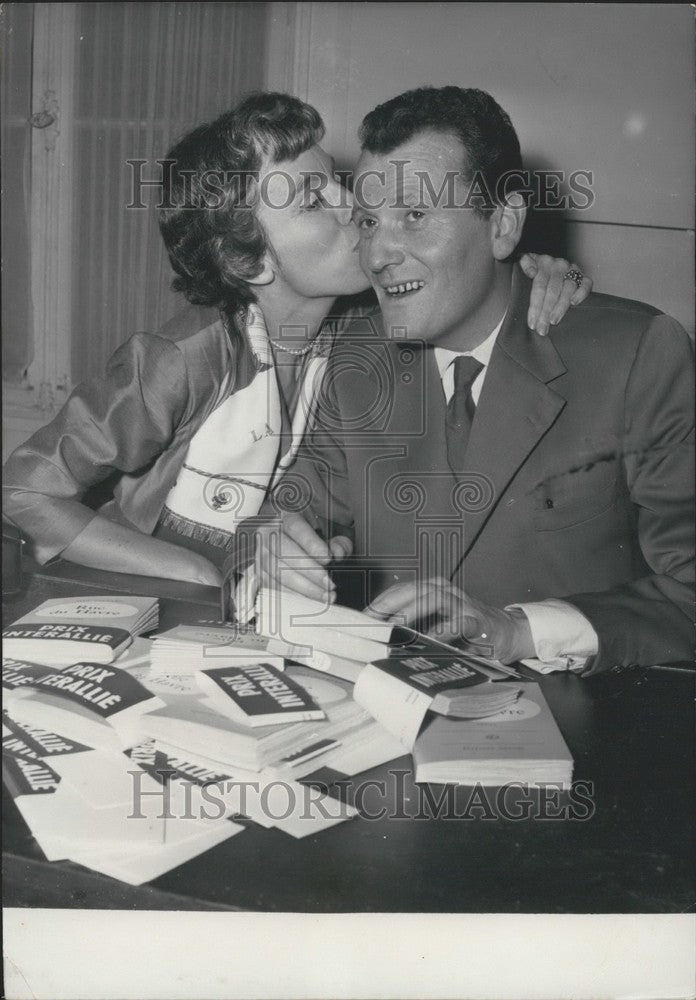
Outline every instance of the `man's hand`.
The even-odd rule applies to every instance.
[[[564,259],[536,253],[526,253],[519,261],[521,268],[528,277],[533,279],[527,322],[529,327],[543,336],[547,335],[550,325],[556,325],[571,306],[579,305],[591,292],[594,283],[590,278],[583,276],[582,284],[578,287],[574,280],[564,277],[569,270],[581,271],[577,265]]]
[[[474,645],[488,649],[490,655],[504,663],[510,663],[520,659],[535,657],[536,653],[528,620],[522,611],[515,609],[508,611],[489,606],[467,596],[466,593],[443,578],[432,578],[417,584],[398,584],[385,591],[366,608],[367,613],[384,620],[394,620],[403,624],[414,625],[426,618],[437,618],[437,623],[427,633],[446,642],[462,638]]]
[[[260,587],[290,590],[323,603],[335,601],[335,587],[327,570],[329,563],[347,558],[352,552],[352,542],[345,536],[337,535],[325,543],[300,514],[288,512],[277,519],[259,527],[256,532],[255,565],[256,575]]]

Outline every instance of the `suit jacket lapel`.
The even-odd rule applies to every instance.
[[[471,488],[466,491],[466,473],[461,478],[465,485],[460,494],[465,526],[465,551],[469,551],[513,477],[565,406],[565,400],[547,384],[563,374],[566,369],[551,340],[528,331],[526,319],[529,300],[526,281],[515,267],[509,310],[495,345],[472,427],[466,456]]]

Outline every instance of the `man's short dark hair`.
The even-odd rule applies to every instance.
[[[256,296],[247,281],[261,273],[268,240],[254,210],[258,200],[258,177],[264,157],[273,162],[294,159],[324,137],[324,127],[321,117],[313,107],[287,94],[269,92],[251,95],[235,108],[213,121],[196,127],[170,149],[166,158],[173,163],[165,172],[163,207],[159,212],[159,225],[172,266],[177,275],[172,285],[192,303],[219,307],[231,312],[254,301]]]
[[[372,153],[388,154],[420,132],[428,130],[452,134],[460,140],[466,150],[467,158],[464,169],[468,183],[476,182],[475,192],[482,192],[483,199],[472,198],[472,204],[480,214],[489,215],[499,202],[499,181],[510,172],[505,188],[507,194],[524,188],[523,179],[513,174],[523,169],[519,141],[509,116],[488,93],[477,89],[446,86],[441,88],[423,87],[406,92],[378,106],[363,119],[359,132],[362,150]]]

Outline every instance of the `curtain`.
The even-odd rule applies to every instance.
[[[266,3],[145,3],[77,3],[73,139],[74,195],[73,199],[71,372],[73,383],[100,371],[115,347],[137,330],[154,330],[186,303],[170,290],[172,272],[158,232],[155,209],[157,189],[143,187],[140,201],[146,208],[131,208],[134,170],[128,160],[146,160],[140,169],[142,180],[159,178],[158,158],[163,158],[172,142],[197,123],[217,116],[249,91],[263,87],[265,76]]]
[[[32,325],[29,236],[29,189],[31,138],[31,127],[29,123],[31,111],[33,4],[6,4],[2,16],[2,62],[3,78],[1,112],[1,139],[3,159],[2,194],[2,345],[3,377],[10,382],[20,382],[32,356]]]

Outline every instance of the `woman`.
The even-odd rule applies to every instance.
[[[257,512],[269,487],[291,462],[302,435],[330,345],[341,324],[327,317],[336,298],[362,292],[368,285],[359,266],[349,196],[334,177],[331,160],[319,145],[325,131],[317,110],[286,94],[255,94],[211,124],[199,126],[173,147],[167,158],[173,162],[164,186],[160,227],[176,276],[175,284],[191,305],[154,335],[136,334],[114,353],[103,376],[80,384],[57,416],[12,455],[5,469],[5,514],[32,542],[39,563],[58,557],[96,568],[217,585],[220,565],[232,549],[237,522]],[[535,313],[529,320],[540,328],[588,295],[591,282],[562,281],[568,262],[526,257],[521,265],[535,281]],[[95,510],[97,486],[113,486],[113,498]]]

